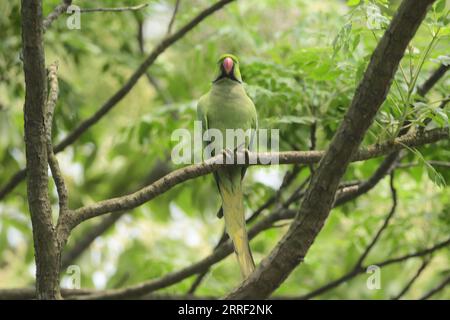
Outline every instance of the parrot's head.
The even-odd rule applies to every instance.
[[[222,79],[228,78],[229,79],[241,83],[242,81],[239,66],[239,62],[236,56],[229,54],[225,54],[220,57],[217,63],[218,70],[217,75],[213,83],[214,83]]]

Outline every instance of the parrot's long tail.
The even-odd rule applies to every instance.
[[[254,261],[250,250],[245,223],[245,217],[243,201],[243,195],[240,180],[239,183],[234,184],[233,187],[227,186],[223,183],[218,183],[223,204],[222,204],[226,230],[233,243],[234,248],[243,278],[246,278],[254,271],[255,267]]]

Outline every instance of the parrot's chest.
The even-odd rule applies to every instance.
[[[242,96],[240,94],[230,91],[232,92],[224,92],[212,98],[210,107],[207,113],[208,123],[208,127],[218,129],[222,131],[226,129],[250,129],[252,125],[253,114],[251,109],[249,108],[246,95]]]

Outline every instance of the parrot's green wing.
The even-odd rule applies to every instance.
[[[197,106],[197,120],[202,122],[202,134],[207,130],[208,130],[207,108],[207,104],[208,94],[203,96],[199,99]]]

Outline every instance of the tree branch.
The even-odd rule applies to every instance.
[[[291,171],[286,172],[281,185],[275,194],[268,199],[257,209],[253,213],[246,221],[247,225],[257,219],[263,211],[269,208],[280,200],[281,193],[291,184],[298,175],[303,167],[295,166]],[[198,274],[196,278],[187,292],[188,295],[193,295],[198,287],[201,283],[209,271],[209,267],[202,272]],[[216,245],[213,250],[214,251],[218,248],[229,239],[228,235],[224,230]]]
[[[231,243],[228,241],[223,245],[214,253],[197,263],[177,272],[174,272],[159,279],[149,281],[130,287],[118,289],[100,291],[88,290],[62,290],[63,295],[77,299],[113,299],[136,298],[146,295],[156,290],[178,282],[192,275],[214,263],[221,260],[233,252]],[[403,262],[409,259],[428,255],[450,245],[450,238],[446,240],[426,249],[421,250],[395,258],[378,262],[370,265],[376,265],[381,268],[389,265]],[[25,290],[26,294],[31,296],[31,291],[27,289],[4,289],[0,291],[0,299],[10,299],[14,293],[16,298],[32,298],[26,297],[22,294],[20,295],[16,293]],[[360,269],[352,271],[360,274],[365,272],[368,266],[362,266]],[[354,277],[353,273],[351,276],[346,275],[347,279],[343,280],[337,279],[336,281],[344,282],[350,278]],[[249,234],[253,238],[255,235],[255,228],[252,228]],[[293,297],[285,297],[288,299],[304,299],[304,297],[295,298]],[[70,292],[74,292],[73,296]]]
[[[225,165],[217,162],[223,159],[221,154],[200,164],[191,165],[174,171],[148,186],[147,186],[136,192],[125,196],[104,200],[94,204],[74,210],[70,218],[69,224],[71,230],[81,222],[106,213],[132,209],[145,203],[175,186],[188,180],[210,173]],[[389,142],[373,145],[359,151],[352,157],[352,161],[356,161],[365,160],[395,151],[405,146],[412,147],[437,141],[441,139],[449,137],[449,131],[447,127],[446,129],[437,129],[420,134],[415,134],[407,135]],[[278,157],[280,164],[288,164],[311,163],[319,162],[325,153],[324,151],[287,151],[289,152],[271,153],[248,153],[250,165],[263,163],[267,164]]]
[[[421,265],[415,274],[405,286],[397,295],[392,298],[392,300],[398,300],[406,294],[414,283],[419,277],[425,269],[429,264],[431,260],[431,258],[425,258],[422,263]]]
[[[434,288],[420,298],[420,300],[426,300],[433,296],[435,294],[443,290],[446,286],[450,284],[450,276],[447,276],[443,281]]]
[[[64,252],[62,258],[62,268],[66,268],[78,258],[92,243],[95,239],[106,231],[118,221],[128,211],[121,211],[106,216],[99,222],[93,226],[83,230],[81,238],[75,238],[74,245]],[[153,182],[170,172],[170,168],[166,161],[158,161],[155,166],[151,169],[149,173],[142,182],[143,186]]]
[[[337,279],[305,295],[295,298],[296,299],[309,299],[320,294],[336,287],[360,274],[366,272],[369,265],[366,266],[362,266],[353,269],[344,275]],[[409,254],[404,255],[396,258],[386,260],[376,263],[369,264],[371,265],[375,265],[381,268],[393,264],[403,262],[409,259],[414,258],[426,256],[434,252],[446,247],[450,245],[450,238],[433,246],[429,248],[425,249]]]
[[[378,44],[372,56],[363,78],[356,91],[350,107],[336,133],[326,153],[321,161],[298,213],[287,233],[267,258],[263,260],[258,268],[238,288],[228,295],[228,299],[258,299],[267,298],[303,260],[314,240],[323,226],[332,206],[339,183],[353,155],[357,150],[365,134],[387,94],[393,77],[406,48],[425,16],[428,8],[435,1],[431,0],[420,1],[404,0],[401,4],[389,27]]]
[[[49,28],[54,21],[67,11],[68,7],[72,4],[72,0],[63,0],[61,4],[59,5],[44,19],[43,24],[44,31]]]
[[[176,0],[173,12],[169,23],[167,29],[167,33],[165,34],[169,35],[171,34],[173,25],[175,21],[176,15],[177,15],[180,3],[180,0]]]
[[[175,43],[206,18],[224,6],[236,0],[220,0],[214,4],[199,13],[199,14],[173,34],[165,38],[160,42],[131,76],[125,84],[98,109],[92,116],[81,123],[58,144],[54,148],[55,154],[60,152],[73,143],[87,130],[94,125],[124,98],[131,90],[140,78],[159,56],[169,47]],[[4,188],[0,189],[0,199],[13,190],[26,176],[26,170],[22,169],[14,175]]]
[[[367,257],[370,252],[373,248],[379,239],[383,232],[387,227],[390,221],[395,213],[397,206],[397,193],[394,184],[394,174],[395,173],[391,172],[390,187],[392,196],[392,200],[393,202],[392,207],[389,213],[383,223],[383,224],[378,231],[370,243],[366,248],[364,252],[363,252],[358,260],[355,265],[355,268],[360,267],[363,263]]]
[[[120,289],[121,291],[111,291],[105,296],[101,295],[101,298],[114,298],[137,297],[150,293],[156,290],[164,288],[179,282],[195,274],[202,274],[208,270],[212,265],[222,260],[233,252],[232,248],[229,243],[221,238],[221,245],[219,245],[214,249],[213,253],[200,261],[179,271],[171,273],[159,279],[148,281],[136,286]],[[249,239],[252,239],[262,232],[271,228],[273,224],[279,221],[293,219],[295,216],[296,211],[288,209],[289,205],[293,202],[295,197],[291,196],[283,203],[281,209],[278,208],[273,212],[257,223],[249,230]],[[297,195],[297,200],[302,196],[297,194],[297,190],[295,190],[292,195]],[[306,185],[306,183],[302,183],[302,187]],[[305,182],[310,181],[307,178]],[[257,209],[254,214],[259,211]],[[247,222],[251,219],[252,215]]]
[[[59,91],[58,84],[57,71],[58,67],[57,62],[49,66],[48,74],[49,92],[46,105],[46,114],[45,119],[46,135],[47,151],[48,161],[56,187],[58,195],[60,212],[60,216],[65,214],[68,210],[68,198],[67,189],[59,165],[58,161],[53,151],[52,140],[52,127],[54,111],[56,106]]]
[[[30,0],[22,0],[21,11],[23,59],[26,90],[24,111],[25,131],[26,164],[28,169],[27,192],[32,225],[36,265],[36,294],[39,299],[55,299],[60,298],[59,287],[59,247],[53,227],[51,207],[48,191],[48,171],[46,130],[44,120],[47,89],[47,85],[43,39],[42,1]]]
[[[431,89],[444,75],[448,70],[450,67],[450,65],[445,65],[441,64],[431,75],[418,89],[417,92],[421,97],[425,96]]]
[[[351,270],[340,278],[318,288],[307,294],[302,297],[302,299],[309,299],[325,292],[335,287],[359,274],[360,270],[367,268],[362,268],[363,263],[381,236],[384,231],[387,227],[391,219],[395,213],[397,206],[397,194],[396,190],[394,186],[394,178],[393,173],[391,173],[390,186],[392,197],[392,206],[390,211],[384,220],[383,224],[378,230],[372,240],[367,246],[356,262]]]
[[[150,4],[147,3],[143,4],[139,4],[141,5],[123,7],[107,8],[81,8],[80,11],[81,13],[85,13],[104,12],[116,12],[133,11],[137,11],[145,8],[149,6],[149,5]]]

